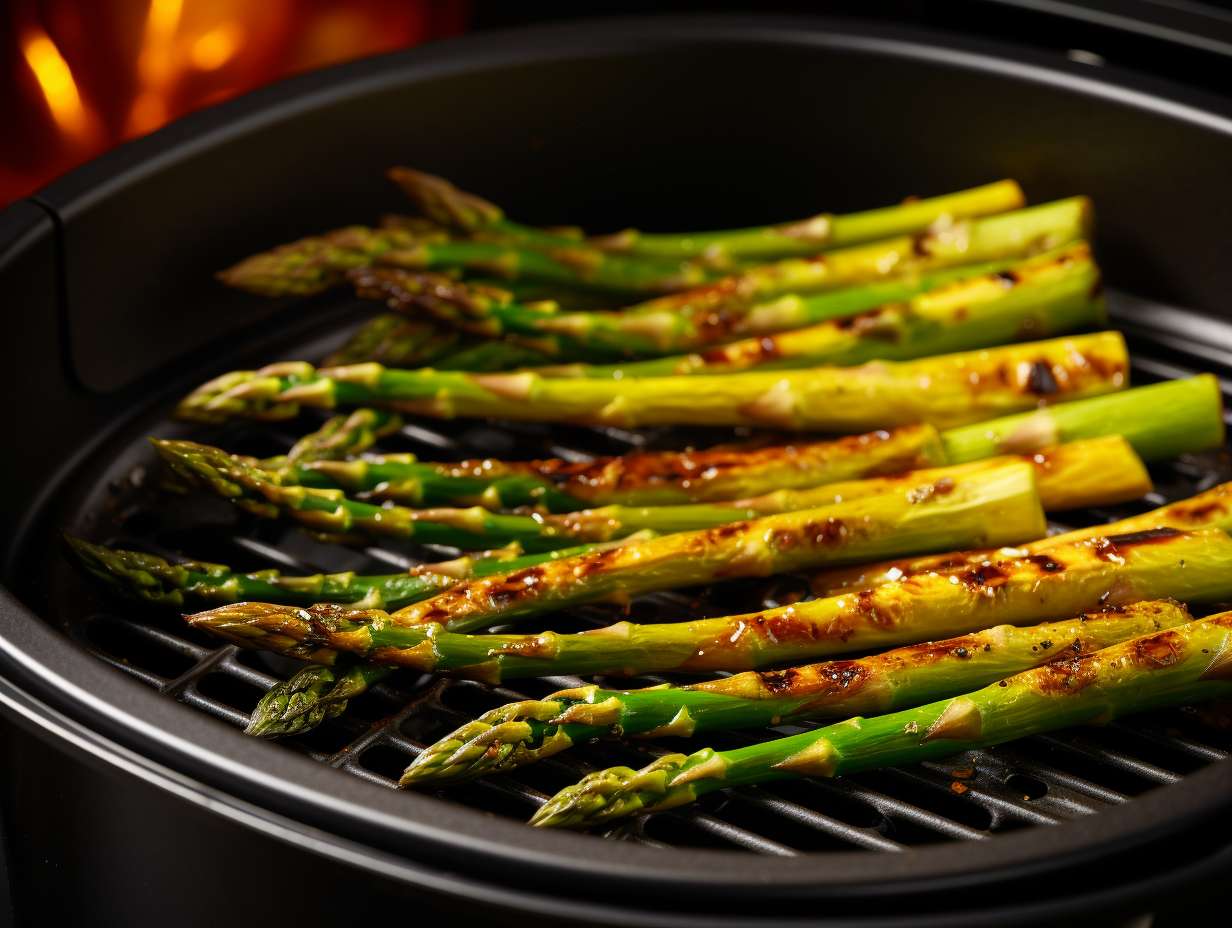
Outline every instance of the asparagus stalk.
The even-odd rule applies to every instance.
[[[827,483],[901,472],[944,463],[940,434],[930,425],[914,425],[826,441],[811,441],[764,447],[725,446],[706,450],[638,452],[580,463],[557,458],[522,462],[481,459],[450,463],[419,462],[413,455],[371,455],[343,462],[311,463],[294,471],[294,480],[305,485],[331,487],[419,506],[482,505],[494,509],[534,506],[552,512],[569,512],[595,505],[662,505],[725,500],[758,495],[777,489],[798,489]]]
[[[379,263],[416,270],[463,269],[508,278],[525,278],[622,293],[662,293],[698,285],[714,277],[714,273],[696,263],[665,261],[611,254],[574,242],[546,250],[492,241],[457,241],[398,225],[379,228],[351,226],[293,242],[246,259],[217,275],[227,285],[266,296],[304,295],[319,292],[343,281],[346,271]]]
[[[546,525],[534,516],[494,513],[477,506],[466,509],[431,509],[415,510],[398,506],[376,505],[346,498],[340,491],[285,484],[278,473],[267,471],[220,449],[187,441],[150,439],[161,457],[180,479],[229,500],[247,512],[265,518],[289,517],[310,530],[339,536],[355,533],[379,537],[392,537],[424,543],[450,545],[467,550],[481,550],[516,541],[532,552],[568,547],[587,537],[586,530],[570,531],[568,525]],[[608,540],[610,533],[599,539],[599,526],[589,527],[592,540]]]
[[[1106,332],[901,362],[871,362],[862,366],[677,378],[646,378],[623,381],[550,379],[527,371],[502,374],[391,370],[372,363],[318,371],[305,362],[286,362],[254,372],[231,372],[203,386],[182,401],[177,412],[183,419],[218,421],[233,417],[281,419],[297,415],[301,405],[327,408],[366,405],[441,418],[473,416],[540,421],[558,421],[628,427],[681,424],[738,426],[849,432],[921,422],[949,428],[1035,407],[1042,401],[1059,401],[1112,392],[1125,386],[1128,364],[1124,341],[1118,333]]]
[[[596,505],[663,505],[753,497],[779,489],[796,489],[944,464],[949,460],[942,449],[947,443],[960,461],[1008,452],[1038,453],[1059,443],[1124,433],[1137,452],[1153,459],[1222,445],[1222,401],[1215,377],[1205,376],[1128,390],[1111,396],[1054,405],[1032,419],[1030,428],[1019,428],[1023,417],[1013,417],[1008,429],[1000,419],[939,435],[931,426],[910,426],[829,441],[794,442],[784,446],[717,448],[706,451],[640,452],[579,463],[555,459],[514,463],[487,459],[448,464],[420,462],[410,455],[370,455],[354,461],[309,463],[293,473],[295,483],[335,488],[419,506],[480,505],[495,509],[533,506],[552,512],[568,512]],[[1053,499],[1045,508],[1065,508],[1057,498],[1063,489],[1061,478],[1049,479],[1045,473],[1040,493]]]
[[[374,445],[379,439],[394,433],[402,427],[401,417],[383,410],[363,408],[329,418],[318,430],[299,439],[285,455],[265,459],[259,463],[264,470],[287,473],[312,464],[327,461],[338,461],[363,452]]]
[[[531,823],[539,826],[591,827],[637,813],[679,807],[717,789],[802,776],[834,777],[882,766],[920,762],[1074,725],[1106,723],[1122,715],[1232,695],[1232,612],[1144,635],[1087,655],[1069,655],[967,694],[872,718],[855,717],[823,728],[730,751],[704,749],[688,756],[673,754],[658,758],[640,771],[619,767],[593,773],[549,799],[536,813]]]
[[[694,530],[775,513],[804,509],[951,480],[1020,460],[1033,465],[1041,500],[1046,512],[1135,500],[1151,490],[1150,476],[1130,445],[1121,436],[1105,436],[1021,456],[1000,456],[966,464],[909,471],[890,476],[827,483],[817,487],[776,490],[748,498],[724,502],[652,506],[606,505],[598,508],[566,510],[565,514],[536,514],[532,520],[540,533],[559,532],[580,539],[610,537],[647,528],[662,533]],[[354,484],[360,480],[330,480],[330,475],[375,469],[368,461],[318,463],[296,470],[289,478],[306,486],[336,487],[341,482]],[[420,483],[379,485],[372,497],[417,502],[423,497]],[[478,502],[498,502],[485,493],[477,495]],[[557,494],[550,502],[563,502]]]
[[[319,656],[343,651],[378,662],[494,682],[517,677],[574,674],[736,670],[882,648],[967,633],[999,624],[1025,624],[1148,599],[1171,598],[1194,603],[1226,601],[1232,594],[1232,539],[1218,528],[1189,533],[1166,530],[1077,541],[1049,550],[1048,554],[1000,558],[956,576],[924,574],[859,593],[821,599],[740,615],[672,624],[639,625],[627,622],[579,634],[466,634],[450,631],[430,620],[450,616],[458,629],[472,620],[447,610],[461,586],[396,614],[331,606],[304,609],[260,603],[233,604],[187,617],[189,622],[237,643],[326,662]],[[528,577],[541,577],[567,561],[559,561],[537,572],[510,575],[502,595],[520,597]],[[475,622],[492,622],[491,614],[479,614]]]
[[[327,367],[374,361],[393,367],[411,368],[433,364],[459,349],[466,342],[466,336],[456,329],[445,327],[431,320],[409,319],[395,313],[385,313],[373,317],[358,328],[343,346],[328,356],[323,363]]]
[[[537,369],[544,376],[614,378],[733,373],[750,369],[769,370],[793,369],[827,364],[843,366],[874,360],[905,360],[995,345],[1022,339],[1047,337],[1107,322],[1097,271],[1085,242],[993,273],[965,278],[918,295],[905,302],[885,304],[862,313],[772,335],[749,338],[716,346],[703,353],[602,365],[576,364]]]
[[[374,361],[389,367],[410,368],[430,365],[442,370],[460,370],[476,372],[499,371],[544,364],[546,357],[532,350],[511,342],[470,339],[455,329],[447,329],[429,320],[408,320],[399,315],[383,314],[375,317],[357,329],[350,339],[322,363],[326,366],[337,366]]]
[[[843,215],[823,213],[790,223],[734,230],[672,234],[647,233],[634,229],[584,240],[590,245],[614,252],[670,259],[706,258],[712,260],[727,258],[765,259],[815,253],[823,249],[913,232],[957,218],[982,215],[1020,208],[1025,198],[1015,181],[1005,180],[987,185],[927,199],[911,199],[894,206]],[[433,221],[468,233],[542,247],[558,247],[576,242],[582,237],[575,231],[548,231],[509,221],[498,206],[460,189],[441,178],[401,166],[390,170],[389,177]]]
[[[1216,486],[1193,497],[1114,522],[1081,528],[1023,545],[1020,553],[1035,556],[1045,555],[1054,548],[1073,542],[1108,535],[1146,532],[1158,529],[1189,530],[1210,527],[1232,532],[1232,482]],[[977,550],[963,551],[863,565],[856,568],[824,571],[811,580],[814,591],[823,595],[836,595],[844,591],[870,589],[889,582],[926,573],[953,574],[968,570],[998,556],[1000,552]]]
[[[996,454],[1030,451],[1113,431],[1124,436],[1141,456],[1150,461],[1168,459],[1184,453],[1221,447],[1225,436],[1220,385],[1214,375],[1204,374],[1181,380],[1167,381],[1080,402],[1068,403],[948,430],[942,437],[947,461],[954,463],[975,460]]]
[[[1061,656],[1071,658],[1144,634],[1191,621],[1185,607],[1171,602],[1146,602],[1068,620],[1022,628],[1005,625],[949,639],[909,646],[854,660],[829,661],[777,671],[745,673],[682,687],[662,686],[636,690],[606,690],[592,684],[498,707],[427,747],[404,772],[400,785],[435,785],[509,770],[567,750],[572,744],[606,736],[652,738],[671,736],[693,737],[709,731],[772,726],[788,722],[891,712],[978,688]]]
[[[314,530],[339,534],[356,533],[454,546],[474,550],[516,541],[528,550],[545,550],[588,541],[605,541],[646,529],[658,532],[678,532],[711,528],[768,514],[828,506],[844,500],[827,489],[787,491],[728,504],[704,503],[672,507],[608,507],[560,515],[494,513],[481,507],[414,509],[390,504],[378,505],[349,499],[339,490],[288,485],[279,474],[269,473],[217,448],[186,441],[152,440],[157,450],[177,475],[262,517],[288,517]],[[947,493],[981,481],[986,467],[968,465],[954,472],[943,469],[870,484],[845,484],[850,499],[890,493],[905,497],[938,489]],[[1091,462],[1096,456],[1079,450],[1078,455]],[[1141,467],[1136,482],[1141,485]]]
[[[67,547],[75,562],[113,592],[128,598],[181,610],[188,604],[214,604],[256,600],[303,606],[319,603],[340,603],[362,608],[398,609],[449,588],[465,580],[527,568],[559,558],[570,557],[601,549],[604,545],[588,544],[548,552],[524,554],[516,545],[481,555],[416,567],[402,573],[383,575],[358,575],[353,572],[289,576],[272,569],[245,573],[220,564],[188,560],[173,562],[153,554],[98,545],[66,535]]]

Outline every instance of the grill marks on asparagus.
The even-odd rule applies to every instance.
[[[301,404],[326,408],[369,405],[444,418],[490,415],[509,419],[626,426],[687,424],[752,425],[792,430],[811,429],[851,432],[923,422],[942,427],[955,426],[1038,406],[1049,401],[1110,393],[1125,387],[1129,360],[1122,336],[1106,332],[900,362],[872,362],[856,367],[620,381],[551,379],[528,372],[476,375],[428,370],[400,371],[369,363],[319,371],[307,363],[287,362],[252,372],[232,372],[201,387],[182,402],[176,413],[189,420],[218,421],[234,417],[278,419],[297,415]]]
[[[263,638],[267,631],[280,636],[273,647],[345,649],[376,660],[495,682],[512,677],[562,673],[630,673],[673,670],[706,671],[751,669],[780,662],[822,657],[961,634],[996,624],[1027,623],[1165,596],[1188,602],[1222,601],[1232,597],[1232,540],[1221,530],[1204,530],[1118,545],[1119,556],[1109,560],[1097,553],[1098,542],[1087,539],[1057,548],[1046,565],[1031,557],[997,561],[994,583],[984,573],[963,577],[938,573],[914,576],[871,590],[735,616],[664,625],[637,625],[627,622],[580,634],[470,635],[447,632],[434,623],[409,626],[381,611],[351,612],[338,608],[301,610],[264,604],[231,605],[190,617],[192,623],[250,645],[271,647]]]
[[[776,725],[787,721],[882,713],[962,692],[1059,657],[1083,656],[1108,645],[1191,620],[1184,607],[1170,602],[1148,602],[1084,615],[1079,618],[1024,628],[1003,625],[949,639],[912,645],[857,660],[836,660],[772,671],[753,671],[688,686],[616,691],[589,685],[495,708],[427,747],[404,772],[401,785],[438,784],[512,769],[561,752],[578,742],[601,736],[649,738],[698,735],[707,731]]]
[[[621,766],[594,773],[554,796],[536,814],[531,824],[585,828],[636,813],[678,807],[724,786],[765,782],[792,776],[839,776],[881,766],[922,761],[1072,725],[1109,721],[1124,714],[1231,695],[1232,687],[1221,658],[1232,648],[1232,612],[1163,630],[1078,657],[1067,657],[961,696],[873,718],[855,718],[811,732],[720,753],[706,748],[687,757],[678,753],[660,758],[638,772]]]
[[[1232,531],[1232,482],[1218,485],[1191,498],[1166,505],[1157,509],[1108,524],[1082,528],[1027,544],[1014,554],[1048,559],[1055,549],[1074,542],[1111,535],[1127,537],[1156,530],[1188,531],[1211,527]],[[861,590],[923,574],[968,571],[982,564],[995,561],[1001,554],[995,551],[978,550],[951,552],[821,572],[813,578],[812,589],[820,595],[833,595],[849,590]]]

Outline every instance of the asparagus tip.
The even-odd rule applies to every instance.
[[[503,217],[503,211],[494,204],[479,197],[461,190],[443,178],[405,167],[397,166],[388,170],[387,176],[430,219],[436,222],[470,231],[499,222]]]
[[[347,700],[330,694],[336,688],[337,676],[332,668],[311,664],[283,682],[274,686],[261,698],[251,715],[245,734],[266,739],[272,739],[304,733],[345,711]]]
[[[399,782],[402,787],[457,781],[505,771],[560,752],[571,746],[572,740],[560,727],[547,724],[564,708],[561,702],[528,700],[499,707],[466,724],[424,749],[406,769]]]

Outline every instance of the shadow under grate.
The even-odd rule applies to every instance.
[[[1100,729],[1082,729],[1026,739],[986,751],[967,752],[945,762],[871,772],[833,781],[795,781],[715,793],[693,807],[635,820],[610,831],[607,837],[654,846],[692,846],[777,855],[833,850],[899,851],[937,842],[986,839],[998,833],[1090,816],[1227,757],[1232,748],[1232,724],[1225,714],[1180,709],[1132,719]],[[238,515],[223,503],[187,498],[152,506],[155,470],[147,464],[110,483],[107,511],[89,532],[107,543],[228,563],[243,569],[275,567],[288,572],[338,571],[389,572],[455,552],[406,546],[340,547],[284,526]],[[83,585],[56,600],[62,626],[96,656],[180,702],[240,727],[264,690],[295,672],[296,662],[260,653],[240,653],[184,626],[173,614],[108,602]],[[270,745],[270,750],[296,750],[350,775],[392,788],[400,772],[422,748],[468,719],[506,701],[537,697],[583,681],[572,676],[520,681],[496,687],[400,672],[353,702],[351,710],[309,734]],[[595,429],[526,423],[485,424],[416,422],[381,443],[382,450],[411,452],[431,461],[490,455],[525,457],[619,454],[637,447],[675,447],[731,441],[732,431]],[[507,775],[437,792],[440,799],[524,821],[550,794],[591,770],[614,764],[641,765],[661,752],[702,748],[701,741],[590,744]],[[641,598],[634,604],[636,621],[670,621],[767,605],[807,590],[802,580],[790,576],[727,585],[695,595],[672,593]],[[1069,513],[1061,527],[1107,521],[1161,505],[1232,478],[1229,456],[1224,451],[1153,468],[1157,489],[1147,500],[1114,509]],[[1198,365],[1176,350],[1161,354],[1148,320],[1129,303],[1117,320],[1132,338],[1138,382],[1215,368],[1228,384],[1232,351],[1206,352]],[[262,457],[283,452],[301,432],[296,424],[271,427],[238,424],[194,431],[194,438]],[[615,609],[587,606],[544,622],[561,631],[604,625],[620,615]],[[775,734],[755,730],[710,737],[714,747],[733,747]],[[633,686],[681,678],[639,678]],[[175,428],[151,422],[153,432],[166,433]]]

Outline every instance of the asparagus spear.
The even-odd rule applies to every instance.
[[[768,258],[813,254],[820,250],[917,231],[961,217],[976,216],[1019,208],[1025,200],[1016,182],[1005,180],[987,185],[927,199],[912,199],[894,206],[843,215],[822,213],[794,222],[745,229],[674,234],[647,233],[632,228],[612,235],[586,238],[587,244],[615,252],[675,259]],[[498,206],[461,190],[442,178],[403,167],[391,168],[388,175],[431,220],[469,233],[541,247],[558,247],[579,241],[580,233],[547,231],[509,221]]]
[[[302,734],[345,712],[349,700],[361,694],[391,673],[394,668],[368,663],[358,663],[342,668],[311,664],[301,670],[285,682],[274,686],[264,695],[252,712],[245,734],[270,739]]]
[[[539,826],[589,827],[637,813],[679,807],[719,788],[804,776],[834,777],[882,766],[919,762],[1073,725],[1106,723],[1122,715],[1232,695],[1232,613],[1223,613],[1147,635],[1085,655],[1069,655],[964,695],[873,718],[856,717],[827,727],[730,751],[704,749],[688,756],[673,754],[661,757],[639,771],[619,767],[593,773],[549,799],[531,820]]]
[[[702,450],[639,452],[579,463],[558,458],[521,462],[480,459],[449,464],[420,462],[411,455],[372,455],[350,461],[304,465],[293,474],[304,485],[334,487],[416,505],[484,505],[493,509],[535,506],[553,512],[573,511],[597,504],[660,505],[722,500],[757,495],[776,489],[797,489],[832,482],[900,472],[945,463],[940,435],[932,426],[914,425],[826,441],[811,441],[772,446],[727,446]]]
[[[776,671],[746,673],[681,687],[662,686],[629,691],[609,690],[590,685],[557,692],[541,699],[510,703],[487,712],[426,748],[404,772],[400,785],[432,785],[510,770],[569,749],[573,744],[604,736],[653,738],[669,736],[695,736],[709,731],[772,726],[786,722],[884,713],[961,693],[1063,656],[1081,655],[1144,634],[1191,621],[1185,607],[1169,602],[1144,602],[1074,619],[1022,628],[1004,625],[950,639],[909,646],[854,660],[830,661]]]
[[[1047,337],[1107,322],[1096,267],[1090,258],[1089,246],[1083,243],[988,274],[969,277],[920,294],[902,303],[890,303],[850,316],[772,335],[764,335],[719,345],[701,353],[604,365],[576,364],[537,369],[544,376],[614,378],[731,373],[755,368],[761,370],[793,369],[827,364],[850,365],[876,359],[903,360],[1000,344],[1028,337]]]
[[[324,290],[342,281],[346,271],[377,262],[415,270],[464,269],[509,278],[526,278],[623,293],[662,293],[698,285],[714,277],[714,273],[696,263],[666,261],[609,254],[576,242],[546,250],[498,242],[456,241],[399,226],[382,227],[350,226],[293,242],[246,259],[217,275],[228,285],[266,296],[306,295]]]
[[[399,574],[359,576],[353,572],[291,576],[272,569],[244,573],[220,564],[188,560],[173,562],[153,554],[98,545],[66,535],[67,546],[76,563],[114,592],[129,598],[179,609],[190,603],[232,603],[251,599],[294,605],[340,603],[362,608],[399,608],[432,595],[465,580],[531,567],[557,558],[570,557],[601,549],[604,545],[588,544],[542,553],[524,554],[516,545],[479,556],[466,556],[449,561],[416,567]]]
[[[1084,540],[1050,549],[1049,554],[998,559],[954,577],[928,573],[858,593],[820,599],[747,614],[673,624],[638,625],[627,622],[579,634],[466,634],[446,630],[431,619],[451,616],[457,629],[472,618],[433,607],[453,602],[459,587],[398,613],[327,606],[304,609],[256,602],[228,605],[187,617],[189,622],[237,643],[328,663],[340,650],[378,662],[494,682],[517,677],[569,674],[736,670],[882,648],[970,632],[999,624],[1024,624],[1147,599],[1171,597],[1186,602],[1226,601],[1232,594],[1232,540],[1220,529],[1187,533],[1162,529],[1143,533]],[[520,597],[527,578],[543,574],[513,574],[501,593]],[[474,616],[476,624],[492,622],[491,613]],[[544,574],[567,563],[545,565]]]
[[[810,508],[946,480],[954,480],[1020,459],[1034,466],[1040,495],[1046,512],[1123,502],[1141,497],[1151,489],[1149,474],[1129,443],[1114,435],[1061,445],[1048,451],[1016,456],[1000,456],[966,464],[909,471],[893,475],[827,483],[817,487],[778,490],[728,502],[650,506],[609,505],[582,510],[583,502],[570,500],[562,493],[542,498],[563,508],[566,515],[538,514],[532,518],[542,532],[556,531],[586,538],[649,528],[660,532],[687,531],[778,512]],[[314,463],[294,471],[288,478],[305,486],[334,488],[366,484],[385,469],[380,464],[360,461]],[[420,481],[396,482],[377,482],[371,498],[420,503],[425,488]],[[494,497],[485,490],[471,497],[481,503],[500,504],[506,497]]]
[[[430,365],[442,370],[460,370],[476,372],[500,371],[543,364],[547,358],[530,349],[507,341],[475,340],[454,329],[447,329],[429,320],[408,320],[399,315],[383,314],[373,318],[358,329],[346,343],[323,362],[324,366],[337,366],[374,361],[390,367],[409,368]]]
[[[871,362],[862,366],[677,378],[646,378],[623,381],[550,379],[527,371],[502,374],[391,370],[372,363],[318,371],[305,362],[287,362],[252,372],[231,372],[204,385],[182,401],[176,413],[187,420],[220,421],[230,418],[282,419],[298,414],[301,405],[325,408],[367,405],[441,418],[469,416],[636,427],[654,425],[738,425],[848,432],[920,422],[948,428],[1038,406],[1042,400],[1057,401],[1112,392],[1125,386],[1128,364],[1124,341],[1118,333],[1106,332],[901,362]]]
[[[1073,542],[1105,535],[1143,532],[1161,528],[1183,530],[1211,527],[1232,531],[1232,482],[1216,486],[1193,497],[1111,523],[1085,527],[1023,545],[1020,553],[1037,556],[1046,554],[1053,548]],[[812,582],[814,591],[823,595],[836,595],[847,590],[873,588],[888,582],[925,573],[960,573],[997,556],[999,552],[978,550],[955,552],[862,565],[856,568],[825,571],[815,576]]]
[[[272,457],[259,462],[264,470],[287,473],[315,463],[340,460],[365,451],[380,439],[398,431],[402,426],[401,417],[383,410],[363,408],[329,418],[318,430],[300,438],[284,456]]]
[[[560,515],[494,513],[481,507],[414,509],[390,504],[380,505],[349,499],[338,490],[287,485],[280,475],[263,471],[243,459],[213,447],[185,441],[152,440],[160,455],[179,477],[230,500],[250,512],[263,517],[288,517],[314,530],[343,534],[352,532],[454,546],[473,550],[516,541],[528,550],[545,550],[588,541],[604,541],[646,529],[658,532],[678,532],[716,527],[770,513],[812,509],[837,503],[833,493],[827,490],[787,491],[730,504],[701,503],[675,507],[609,507]],[[958,471],[939,470],[870,485],[848,485],[848,495],[855,498],[890,492],[904,498],[943,487],[942,493],[981,484],[983,467],[966,466]]]
[[[752,497],[779,489],[796,489],[944,464],[949,460],[942,447],[953,447],[956,460],[969,461],[1009,452],[1034,453],[1065,442],[1123,433],[1138,452],[1154,460],[1222,445],[1222,401],[1215,377],[1205,376],[1127,390],[1110,396],[1054,405],[1026,418],[1030,426],[1022,429],[1023,416],[991,421],[946,432],[944,438],[930,426],[910,426],[829,441],[796,442],[779,446],[721,448],[678,452],[639,452],[581,463],[552,459],[516,463],[487,459],[448,464],[420,462],[410,455],[370,455],[356,460],[307,464],[293,473],[296,483],[334,488],[415,505],[483,505],[493,509],[535,506],[551,512],[566,512],[602,504],[662,505]],[[1055,501],[1045,508],[1065,508],[1055,500],[1063,488],[1060,480],[1044,478],[1040,490]]]
[[[444,327],[430,320],[408,319],[399,314],[385,313],[373,317],[358,328],[343,346],[328,356],[323,363],[326,367],[374,361],[393,367],[410,368],[433,364],[458,349],[467,340],[465,335],[456,329]]]

